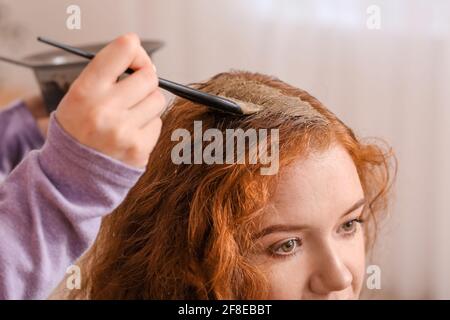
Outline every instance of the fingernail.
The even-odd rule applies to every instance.
[[[156,73],[157,73],[157,69],[155,65],[153,63],[152,65],[155,72]]]

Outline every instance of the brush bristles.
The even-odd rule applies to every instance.
[[[241,108],[242,112],[244,115],[248,115],[256,113],[262,110],[263,109],[262,106],[257,105],[253,103],[240,101],[238,102],[237,102]]]
[[[262,110],[264,108],[263,107],[253,103],[249,102],[245,102],[241,100],[233,98],[227,97],[225,98],[234,102],[239,106],[241,110],[243,115],[248,115],[256,113]]]

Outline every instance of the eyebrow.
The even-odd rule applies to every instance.
[[[263,237],[269,234],[279,232],[286,232],[299,231],[306,228],[308,226],[306,225],[295,225],[279,224],[275,224],[265,228],[256,234],[254,238],[255,240]],[[367,199],[363,198],[359,200],[342,214],[341,217],[342,218],[349,214],[353,212],[357,209],[366,204],[366,200]]]

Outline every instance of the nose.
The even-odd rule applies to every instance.
[[[337,291],[341,291],[351,286],[353,279],[352,274],[344,262],[339,252],[330,245],[326,243],[321,249],[316,256],[317,258],[317,262],[316,267],[310,278],[310,289],[314,294],[325,295]]]

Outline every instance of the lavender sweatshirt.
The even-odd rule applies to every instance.
[[[131,187],[137,182],[143,171],[128,166],[80,144],[62,129],[52,114],[47,139],[45,143],[31,115],[22,103],[17,103],[0,113],[0,177],[5,179],[0,184],[0,299],[45,299],[64,276],[66,269],[87,250],[96,237],[102,217],[110,212],[121,203]],[[29,151],[38,148],[43,144],[39,150]]]

